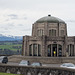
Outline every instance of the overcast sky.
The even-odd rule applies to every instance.
[[[32,24],[37,20],[42,17],[47,16],[48,14],[52,14],[51,15],[59,18],[63,20],[67,23],[67,27],[68,35],[71,36],[75,36],[75,0],[0,0],[0,34],[6,35],[21,36],[27,35],[31,35],[32,28]]]

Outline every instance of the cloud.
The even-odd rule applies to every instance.
[[[10,19],[14,20],[12,19],[17,20],[24,20],[22,19],[27,20],[27,18],[24,14],[23,12],[23,14],[19,13],[21,14],[16,13],[15,15],[14,13],[12,14],[7,15],[8,19],[5,21],[9,21],[9,19]],[[13,11],[14,11],[14,10],[13,9]]]
[[[18,15],[14,14],[9,14],[11,15],[7,15],[12,19],[18,19]]]
[[[31,33],[30,29],[31,31],[31,28],[26,28],[28,29],[22,29],[22,31],[30,31]]]
[[[75,20],[66,20],[66,22],[68,22],[75,23]]]
[[[26,35],[31,33],[32,24],[37,20],[42,17],[45,16],[49,15],[47,14],[51,14],[51,15],[59,18],[67,22],[68,26],[67,24],[68,28],[68,32],[72,31],[75,27],[75,17],[74,13],[75,15],[75,9],[74,11],[75,7],[75,1],[73,0],[30,0],[32,1],[28,0],[0,0],[0,32],[1,34],[3,30],[3,33],[5,30],[5,34],[10,35],[23,35],[27,34]],[[71,34],[72,33],[68,34],[71,35]],[[75,35],[75,33],[72,34]]]
[[[27,17],[24,17],[25,20],[27,20]]]
[[[22,24],[18,24],[18,26],[25,26]]]

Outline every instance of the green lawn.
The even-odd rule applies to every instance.
[[[0,75],[18,75],[20,74],[16,74],[6,73],[0,73]]]
[[[17,51],[18,49],[21,50],[21,48],[19,48],[20,45],[22,48],[22,44],[18,44],[16,45],[0,45],[0,49],[4,50],[5,49],[14,50],[12,51]],[[15,47],[19,47],[17,48],[13,48]]]
[[[22,41],[4,41],[2,42],[1,40],[0,45],[0,55],[10,55],[17,54],[21,54],[22,48]]]

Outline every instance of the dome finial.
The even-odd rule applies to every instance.
[[[52,16],[50,14],[47,16]]]

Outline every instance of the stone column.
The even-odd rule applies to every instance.
[[[23,49],[24,53],[23,52],[24,56],[27,56],[27,36],[25,36],[24,39],[24,51]]]
[[[33,29],[32,30],[33,32],[32,32],[32,36],[36,37],[37,36],[37,25],[38,25],[37,23],[33,25]],[[33,30],[34,30],[34,31]]]
[[[62,47],[64,47],[62,43],[61,45],[62,51],[61,49],[62,53],[61,52],[62,56],[63,58],[63,54],[64,48]]]
[[[46,36],[42,36],[42,40],[41,38],[42,42],[42,56],[46,56],[45,52],[46,54]]]
[[[60,33],[59,28],[60,30],[59,26],[60,26],[58,22],[58,36],[60,36]]]
[[[66,57],[67,49],[67,36],[64,36],[64,54]]]
[[[74,55],[74,45],[73,47],[73,57]]]
[[[72,50],[73,52],[72,46],[71,44],[71,57],[72,55]]]
[[[47,37],[48,33],[48,23],[45,22],[44,25],[44,35],[46,35]]]
[[[70,44],[69,46],[69,57],[70,55]]]
[[[32,57],[33,55],[33,43],[32,45]]]
[[[72,44],[71,46],[71,57],[72,55]]]
[[[74,53],[74,47],[73,49],[74,45],[72,45],[71,48],[71,54],[73,57]]]

